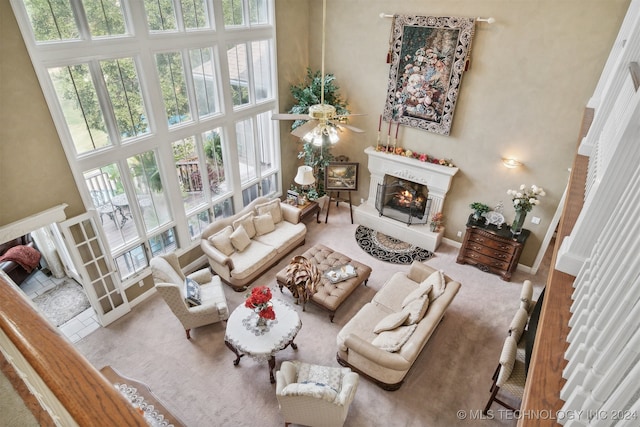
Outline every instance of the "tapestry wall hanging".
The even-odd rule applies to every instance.
[[[404,125],[444,135],[449,135],[451,128],[454,110],[463,74],[465,70],[471,47],[475,24],[475,18],[440,17],[403,15],[394,15],[392,46],[392,61],[390,69],[387,98],[384,111],[385,120],[398,122]]]

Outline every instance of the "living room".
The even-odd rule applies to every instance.
[[[586,8],[573,2],[552,3],[460,2],[435,2],[425,11],[425,5],[412,2],[397,5],[390,2],[336,2],[328,1],[327,62],[328,71],[335,74],[352,112],[368,114],[353,119],[352,125],[366,129],[366,134],[345,136],[333,151],[361,164],[360,190],[353,195],[355,202],[367,198],[368,178],[364,149],[375,144],[375,137],[388,83],[386,58],[391,21],[377,16],[381,13],[397,13],[495,17],[495,24],[477,23],[470,66],[462,83],[451,136],[440,136],[402,126],[398,141],[405,148],[451,159],[460,170],[447,197],[445,239],[460,243],[457,231],[463,231],[473,201],[483,201],[492,205],[507,198],[506,191],[523,183],[541,185],[548,193],[534,214],[542,220],[539,226],[526,223],[533,233],[520,260],[525,268],[534,265],[563,193],[575,149],[575,141],[584,105],[591,94],[629,2],[590,2]],[[8,76],[20,77],[6,92],[21,95],[3,101],[3,117],[13,124],[6,127],[7,140],[21,141],[3,148],[3,170],[9,176],[23,176],[36,165],[39,179],[3,188],[3,198],[12,209],[3,211],[1,224],[7,224],[61,203],[68,203],[67,218],[86,211],[74,181],[34,75],[24,72],[32,67],[23,48],[19,55],[11,49],[13,61],[2,65]],[[319,69],[320,3],[284,1],[275,4],[277,32],[286,36],[277,38],[280,108],[283,112],[291,103],[289,85],[299,82],[307,65]],[[282,188],[292,182],[299,163],[295,161],[300,145],[289,133],[286,124],[281,124]],[[502,157],[515,156],[526,166],[508,171],[501,163]],[[21,37],[15,26],[5,39],[19,41]],[[6,4],[3,17],[13,15]],[[571,69],[571,86],[564,78]],[[504,211],[509,220],[513,213]],[[599,31],[583,31],[595,27]],[[25,200],[26,192],[33,196]]]

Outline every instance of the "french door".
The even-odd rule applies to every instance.
[[[120,282],[114,262],[104,243],[105,239],[102,233],[102,229],[97,224],[97,214],[95,210],[89,210],[88,212],[65,221],[59,224],[65,244],[68,250],[85,291],[101,325],[105,326],[129,312],[130,307]]]

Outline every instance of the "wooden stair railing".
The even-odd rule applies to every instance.
[[[569,331],[570,307],[572,303],[573,284],[575,277],[554,269],[557,253],[564,237],[570,235],[583,206],[589,157],[576,154],[572,169],[555,245],[541,313],[521,407],[518,427],[525,427],[558,425],[557,416],[564,403],[560,398],[560,392],[565,382],[561,375],[566,365],[564,354],[568,347],[567,338]],[[593,120],[594,110],[590,108],[585,108],[578,142],[585,136]]]
[[[24,294],[4,274],[0,272],[0,339],[3,352],[12,365],[18,365],[16,370],[27,376],[26,381],[30,388],[44,405],[54,421],[60,425],[101,426],[143,426],[147,425],[143,417],[105,377],[87,361],[59,331],[38,313]],[[53,394],[53,401],[47,399],[47,395]]]

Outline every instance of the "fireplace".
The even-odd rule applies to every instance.
[[[443,210],[446,195],[450,188],[454,174],[458,173],[458,168],[429,163],[399,155],[376,151],[374,147],[369,147],[364,150],[368,157],[368,169],[370,173],[370,181],[368,199],[354,209],[354,221],[361,225],[371,228],[403,241],[434,252],[442,240],[444,232],[444,226],[437,232],[431,232],[428,222],[432,214]],[[407,203],[406,195],[401,193],[407,185],[411,194],[414,190],[416,196],[426,198],[426,205],[423,210],[417,208],[416,204]],[[381,207],[377,200],[380,185],[384,186],[394,183],[398,184],[395,190],[390,187],[386,190]],[[400,207],[388,205],[390,194],[399,192],[404,198],[399,199]]]
[[[381,216],[385,216],[405,223],[409,225],[414,224],[424,224],[428,221],[431,201],[428,196],[428,187],[424,184],[398,178],[391,175],[385,175],[382,183],[378,184],[375,205],[377,210]]]

